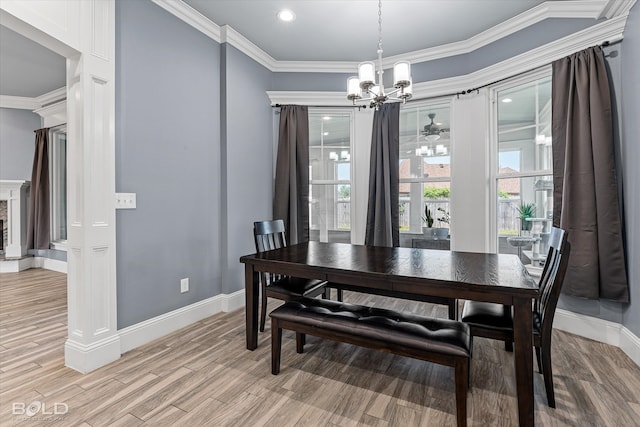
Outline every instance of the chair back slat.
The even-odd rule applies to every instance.
[[[281,248],[286,246],[286,242],[284,222],[281,218],[275,220],[254,222],[254,237],[256,250],[258,253]],[[283,276],[270,273],[264,273],[262,280],[264,280],[267,285],[280,279]]]
[[[570,252],[570,245],[567,239],[568,233],[564,230],[553,227],[549,239],[549,249],[548,253],[539,284],[539,293],[536,303],[535,308],[540,318],[542,329],[550,329],[552,326],[553,319],[567,268]]]

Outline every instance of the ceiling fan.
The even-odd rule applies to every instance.
[[[434,124],[434,119],[436,115],[435,113],[429,113],[428,116],[431,120],[429,124],[425,125],[421,133],[428,141],[433,142],[439,139],[442,132],[447,132],[450,130],[442,128],[435,123]]]

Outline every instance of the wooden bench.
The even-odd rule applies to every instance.
[[[458,321],[425,317],[383,309],[312,298],[302,298],[287,302],[270,313],[271,320],[272,374],[277,375],[280,371],[282,329],[296,331],[296,351],[302,354],[306,334],[341,342],[454,367],[457,416],[457,426],[466,426],[467,396],[469,385],[469,372],[472,347],[472,336],[468,325]]]

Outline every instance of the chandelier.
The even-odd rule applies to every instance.
[[[348,99],[352,101],[355,106],[357,101],[370,102],[370,107],[378,110],[380,105],[388,101],[400,101],[404,102],[412,97],[412,84],[410,63],[407,61],[400,61],[395,63],[393,67],[394,75],[394,90],[386,94],[383,82],[382,41],[382,13],[381,0],[378,1],[378,46],[377,50],[378,58],[378,71],[377,69],[378,80],[377,85],[375,80],[376,68],[373,61],[361,62],[358,67],[358,76],[352,76],[347,79],[347,83]]]

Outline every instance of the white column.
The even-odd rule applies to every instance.
[[[120,357],[120,344],[117,332],[116,305],[115,234],[115,158],[114,131],[115,91],[114,41],[115,37],[114,2],[110,0],[80,1],[80,36],[82,54],[67,60],[67,99],[69,119],[68,127],[68,252],[68,304],[69,308],[68,337],[65,347],[65,364],[81,372],[91,371]]]
[[[0,183],[0,200],[5,200],[7,203],[7,220],[8,234],[4,249],[6,258],[20,258],[27,253],[27,196],[26,192],[30,185],[30,181],[16,180],[2,180]]]

